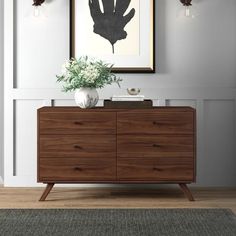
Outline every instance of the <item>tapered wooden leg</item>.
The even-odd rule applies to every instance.
[[[194,201],[193,195],[192,194],[187,185],[183,183],[180,183],[179,185],[182,190],[187,198],[188,198],[189,201]]]
[[[45,201],[48,195],[52,189],[54,185],[54,183],[48,183],[39,201]]]

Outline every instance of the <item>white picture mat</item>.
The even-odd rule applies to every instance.
[[[88,29],[88,24],[91,31],[95,36],[99,38],[100,36],[93,33],[93,22],[92,18],[87,22],[82,18],[87,19],[85,12],[85,9],[89,9],[87,0],[75,0],[74,8],[75,14],[75,31],[74,33],[75,37],[74,41],[75,43],[74,47],[75,53],[74,52],[75,57],[78,57],[86,55],[93,57],[100,57],[98,58],[111,63],[115,65],[115,67],[149,67],[152,63],[153,48],[151,44],[153,43],[153,29],[152,25],[153,25],[151,17],[152,9],[152,0],[149,1],[145,0],[130,0],[133,1],[139,1],[140,10],[139,13],[139,37],[137,41],[139,41],[139,53],[134,53],[130,55],[118,54],[120,55],[112,54],[103,54],[95,52],[96,53],[90,52],[89,46],[87,42],[89,40],[83,36]],[[108,41],[104,39],[104,42],[111,48]],[[96,46],[96,41],[92,44]],[[128,12],[131,8],[129,6]],[[128,45],[131,47],[132,43]]]
[[[94,33],[93,30],[94,22],[91,16],[88,1],[84,0],[82,1],[77,1],[75,13],[76,24],[75,25],[76,36],[81,44],[77,45],[79,53],[89,55],[98,55],[96,56],[104,55],[113,56],[112,50],[112,46],[110,42],[98,34]],[[139,29],[139,20],[140,22],[139,13],[140,12],[139,5],[139,0],[132,0],[130,4],[124,15],[128,14],[134,7],[135,11],[135,15],[127,24],[124,29],[128,34],[126,39],[117,41],[114,46],[115,50],[115,55],[139,55],[140,34]],[[102,12],[104,11],[102,1],[100,0],[100,7]],[[80,9],[86,9],[82,11]],[[83,23],[86,22],[86,24]]]

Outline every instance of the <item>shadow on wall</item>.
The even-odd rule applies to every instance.
[[[205,1],[207,0],[194,0],[193,4],[194,3],[200,3]]]
[[[167,14],[166,5],[166,0],[159,0],[161,1],[156,1],[156,10],[155,8],[156,16],[156,20],[155,18],[156,26],[156,40],[155,38],[156,44],[156,66],[158,73],[163,74],[167,73],[168,71],[167,65],[166,50],[167,52],[166,45],[166,20]]]
[[[45,0],[46,3],[50,3],[54,1],[52,0]]]

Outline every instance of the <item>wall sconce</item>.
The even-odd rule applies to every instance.
[[[191,18],[195,18],[196,14],[195,16],[194,11],[192,5],[192,0],[181,0],[179,1],[183,4],[184,8],[183,10],[182,8],[180,15],[186,17]]]
[[[46,1],[44,0],[33,0],[33,4],[32,4],[34,8],[34,9],[33,13],[34,17],[40,17],[41,15],[45,15],[43,12],[43,7],[41,5]]]

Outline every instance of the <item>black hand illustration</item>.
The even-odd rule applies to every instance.
[[[42,2],[43,4],[45,0],[33,0],[33,6],[41,6],[42,4]]]
[[[124,16],[124,14],[128,8],[131,0],[117,0],[116,2],[116,6],[114,6],[114,0],[102,0],[104,11],[104,13],[101,12],[100,3],[99,5],[99,0],[89,0],[89,2],[90,12],[94,22],[94,33],[98,34],[109,41],[110,42],[112,46],[113,52],[114,54],[114,44],[119,40],[125,39],[127,37],[127,33],[124,29],[124,28],[130,20],[134,17],[135,13],[135,9],[133,8],[128,14]]]

